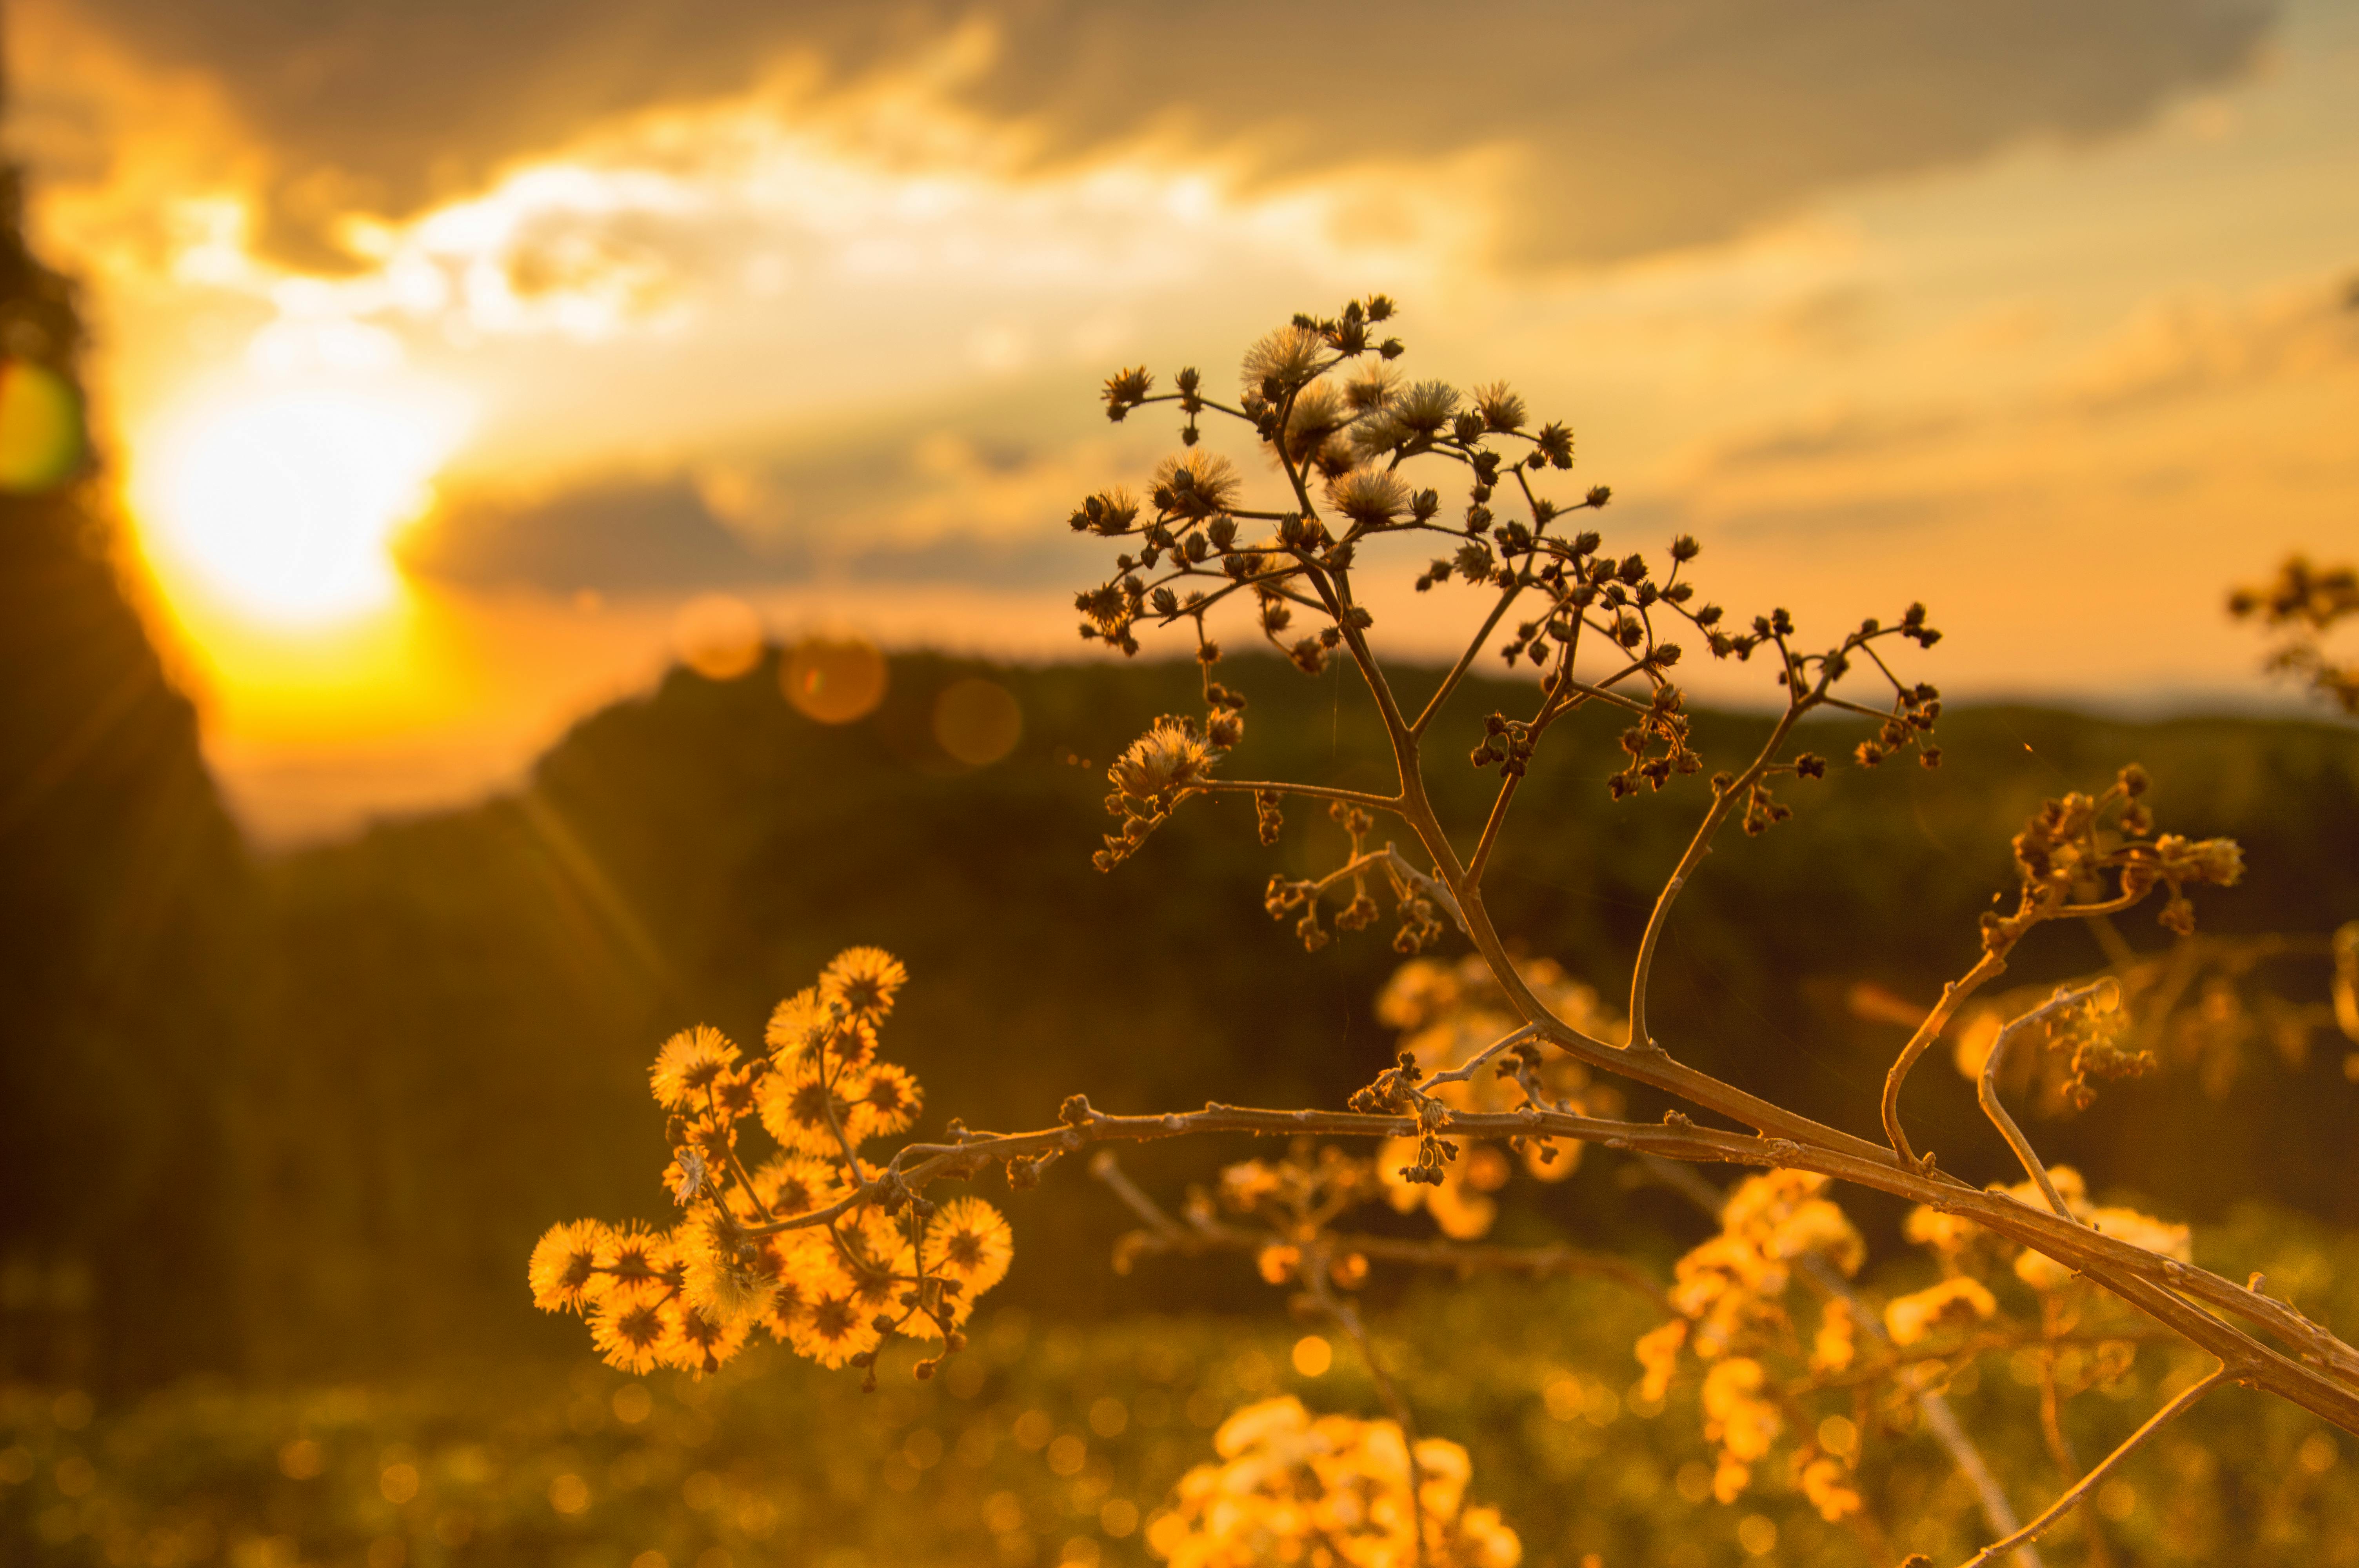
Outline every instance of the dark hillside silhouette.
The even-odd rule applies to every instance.
[[[923,1128],[1038,1126],[1076,1089],[1109,1110],[1185,1108],[1213,1096],[1255,1103],[1338,1103],[1390,1057],[1371,1002],[1396,959],[1378,929],[1310,953],[1258,910],[1271,871],[1298,872],[1341,831],[1321,816],[1290,818],[1278,850],[1261,849],[1243,803],[1195,803],[1111,877],[1092,870],[1105,760],[1156,713],[1185,706],[1191,666],[993,668],[923,655],[896,659],[884,708],[842,730],[811,723],[779,698],[774,657],[731,683],[676,672],[655,694],[588,718],[544,759],[524,795],[288,857],[267,871],[284,974],[273,1129],[294,1210],[275,1219],[290,1318],[272,1342],[299,1360],[332,1356],[358,1313],[364,1344],[403,1355],[543,1329],[522,1311],[516,1260],[553,1211],[665,1216],[644,1067],[667,1033],[705,1021],[750,1044],[773,1003],[846,944],[882,944],[910,965],[895,1046],[929,1088]],[[2254,874],[2212,903],[2206,930],[2326,930],[2351,914],[2359,862],[2359,733],[2316,724],[2218,719],[2135,726],[2020,708],[1947,716],[1943,769],[1839,770],[1788,825],[1721,848],[1673,925],[1659,979],[1660,1038],[1694,1063],[1837,1120],[1867,1127],[1896,1032],[1843,1006],[1857,979],[1923,1000],[1973,952],[1976,916],[2006,875],[2007,838],[2041,797],[2143,759],[2175,826],[2243,839]],[[2246,1054],[2227,1116],[2185,1075],[2119,1087],[2077,1124],[2042,1130],[2049,1146],[2190,1216],[2248,1195],[2359,1219],[2359,1191],[2321,1176],[2355,1093],[2331,1050],[2294,1067],[2266,1050]],[[1493,900],[1577,975],[1611,977],[1635,945],[1647,895],[1699,807],[1700,780],[1616,806],[1602,783],[1620,755],[1602,728],[1580,755],[1529,780],[1516,856]],[[1234,772],[1375,782],[1375,744],[1351,688],[1242,660],[1223,668],[1255,700]],[[1013,1201],[1035,1241],[1004,1291],[1036,1310],[1087,1313],[1138,1303],[1101,1261],[1124,1217],[1077,1171]],[[928,722],[936,693],[976,673],[1006,684],[1026,714],[1019,749],[988,769],[961,769],[934,746]],[[1613,1185],[1600,1165],[1512,1223],[1623,1239],[1678,1217]],[[1911,1092],[1946,1167],[1997,1178],[2006,1157],[1945,1058]],[[2061,928],[2030,949],[2013,979],[2067,975],[2097,961],[2087,935]],[[1698,726],[1707,757],[1736,746],[1754,720],[1709,715]],[[1140,1151],[1138,1162],[1209,1173],[1216,1152]],[[1245,1289],[1214,1269],[1181,1286],[1213,1305]],[[2201,1143],[2169,1135],[2193,1116],[2210,1117]],[[2159,947],[2158,930],[2129,926],[2135,946]],[[1253,998],[1249,1031],[1223,999]]]
[[[234,1130],[253,992],[249,865],[201,761],[191,705],[170,686],[115,573],[112,525],[86,479],[39,493],[0,493],[0,993],[8,999],[0,1059],[0,1373],[133,1383],[239,1357],[240,1141]],[[0,168],[0,351],[72,381],[83,338],[71,287],[26,249],[15,170]]]

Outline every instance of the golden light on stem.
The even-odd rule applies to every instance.
[[[394,601],[400,584],[390,549],[400,530],[421,515],[432,500],[430,481],[457,443],[462,424],[446,401],[384,389],[329,385],[233,391],[192,402],[161,419],[135,451],[128,492],[145,539],[176,599],[193,590],[241,619],[289,631],[343,623]]]

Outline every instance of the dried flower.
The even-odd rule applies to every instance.
[[[1408,489],[1397,474],[1381,467],[1358,467],[1330,482],[1327,494],[1335,508],[1359,524],[1371,527],[1385,526],[1408,509],[1409,502]]]
[[[535,1306],[542,1310],[582,1312],[603,1286],[596,1269],[599,1249],[608,1241],[607,1228],[597,1221],[583,1220],[553,1226],[535,1247],[527,1271]]]
[[[1157,505],[1163,511],[1192,518],[1211,517],[1230,508],[1242,486],[1234,466],[1227,459],[1198,447],[1163,459],[1155,470],[1152,492]]]
[[[1327,347],[1315,330],[1289,324],[1258,341],[1245,354],[1241,372],[1242,387],[1249,395],[1281,395],[1310,382],[1321,368]]]
[[[873,946],[852,947],[838,955],[821,974],[818,990],[820,1000],[867,1022],[879,1022],[889,1013],[900,988],[907,983],[907,968],[890,954]]]
[[[1159,719],[1146,734],[1132,743],[1108,771],[1109,780],[1122,795],[1166,804],[1180,792],[1201,782],[1210,775],[1212,759],[1210,750],[1199,736],[1179,720]]]
[[[1476,387],[1472,394],[1474,407],[1488,430],[1504,433],[1520,429],[1527,418],[1525,402],[1503,382],[1495,382]]]
[[[649,1076],[657,1102],[673,1110],[694,1108],[718,1078],[739,1059],[739,1050],[716,1030],[699,1024],[671,1036],[661,1048]]]
[[[960,1281],[969,1298],[989,1290],[1004,1279],[1013,1257],[1012,1231],[1004,1217],[988,1203],[977,1197],[962,1197],[944,1206],[927,1225],[928,1270]]]

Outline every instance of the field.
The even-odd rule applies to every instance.
[[[372,1382],[263,1390],[198,1379],[117,1408],[76,1392],[17,1386],[0,1399],[0,1553],[11,1562],[160,1568],[221,1560],[239,1568],[560,1564],[564,1568],[875,1568],[919,1562],[975,1567],[1147,1563],[1143,1529],[1185,1469],[1210,1457],[1212,1430],[1238,1405],[1288,1392],[1318,1410],[1373,1411],[1374,1394],[1349,1350],[1280,1317],[1133,1317],[1094,1327],[1057,1325],[1013,1308],[980,1320],[972,1352],[929,1385],[888,1364],[877,1392],[783,1355],[752,1355],[712,1377],[625,1378],[599,1365],[490,1368]],[[1529,1295],[1494,1286],[1413,1291],[1375,1325],[1425,1422],[1473,1452],[1475,1498],[1502,1507],[1535,1566],[1887,1568],[1902,1549],[1955,1554],[1978,1538],[1973,1495],[1921,1433],[1871,1432],[1862,1473],[1893,1534],[1825,1524],[1790,1493],[1712,1504],[1691,1385],[1653,1408],[1637,1399],[1630,1344],[1657,1316],[1641,1298],[1605,1282],[1581,1281]],[[2234,1391],[2218,1397],[2135,1458],[2098,1498],[2116,1551],[2156,1568],[2223,1563],[2307,1568],[2359,1563],[2359,1452],[2283,1404]],[[2318,1316],[2359,1308],[2359,1246],[2257,1209],[2199,1237],[2198,1258],[2215,1268],[2264,1267]],[[1947,1390],[1973,1433],[1993,1434],[1992,1466],[2027,1503],[2052,1487],[2030,1393],[2001,1357],[1956,1376]],[[2159,1349],[2071,1411],[2083,1446],[2112,1442],[2144,1415],[2175,1366]],[[2068,1563],[2082,1550],[2069,1523],[2046,1550]],[[1151,1294],[1152,1261],[1131,1282]]]

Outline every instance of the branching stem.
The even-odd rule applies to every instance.
[[[1538,1032],[1536,1026],[1527,1023],[1488,1046],[1460,1067],[1435,1075],[1420,1087],[1427,1091],[1442,1085],[1471,1081],[1477,1071],[1503,1053],[1537,1038]]]
[[[1906,1135],[1898,1114],[1901,1087],[1919,1059],[1940,1035],[1961,1005],[1984,983],[2005,971],[2006,947],[1988,947],[1970,970],[1958,980],[1945,983],[1940,998],[1919,1023],[1886,1074],[1881,1102],[1881,1117],[1888,1142],[1903,1160],[1914,1165],[1920,1162]]]
[[[2002,1028],[1993,1044],[1978,1081],[1977,1097],[1983,1110],[2006,1140],[2056,1214],[2079,1224],[2033,1147],[2000,1101],[1996,1082],[2008,1047],[2027,1029],[2110,991],[2118,992],[2118,984],[2109,976],[2083,987],[2060,990],[2049,1000],[2026,1013]]]
[[[1244,794],[1276,793],[1357,806],[1369,810],[1397,816],[1402,811],[1398,796],[1385,796],[1364,792],[1335,787],[1266,781],[1244,781],[1215,779],[1194,784],[1191,788],[1208,794]]]
[[[1420,739],[1434,719],[1438,717],[1515,600],[1520,595],[1524,585],[1519,579],[1503,590],[1496,603],[1409,728],[1410,736]]]
[[[1750,765],[1717,795],[1658,896],[1644,931],[1633,971],[1630,992],[1628,1048],[1635,1053],[1660,1053],[1647,1029],[1647,1001],[1654,958],[1672,906],[1706,854],[1727,816],[1768,768],[1805,707],[1799,699],[1788,706]]]
[[[1699,1125],[1625,1122],[1527,1107],[1509,1112],[1451,1112],[1440,1130],[1468,1138],[1565,1137],[1684,1161],[1810,1170],[1958,1216],[2044,1254],[2090,1279],[2228,1365],[2235,1380],[2277,1395],[2359,1435],[2359,1352],[2281,1302],[2098,1230],[1949,1178],[1904,1167],[1889,1150],[1832,1132],[1804,1143],[1786,1137],[1762,1138]],[[1369,1138],[1411,1137],[1423,1130],[1415,1117],[1343,1111],[1256,1109],[1213,1103],[1196,1112],[1118,1117],[1091,1110],[1082,1122],[1029,1132],[974,1137],[960,1144],[908,1144],[886,1167],[909,1192],[940,1179],[973,1176],[999,1161],[1055,1159],[1096,1142],[1153,1141],[1203,1133]],[[876,1195],[882,1183],[809,1213],[746,1228],[755,1237],[829,1222]],[[2281,1353],[2212,1314],[2209,1307],[2245,1319],[2295,1346],[2300,1360]]]
[[[2011,1535],[1982,1549],[1961,1568],[1984,1568],[2007,1552],[2037,1540],[2068,1513],[2072,1507],[2095,1487],[2113,1468],[2164,1426],[2186,1411],[2230,1375],[2224,1364],[2170,1400],[2064,1493],[2045,1511]]]

